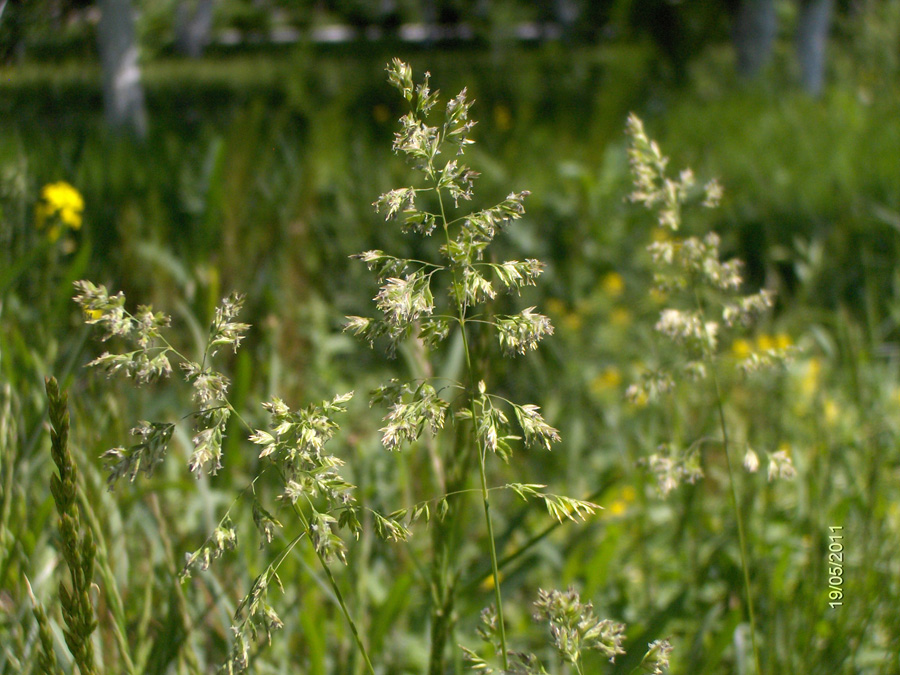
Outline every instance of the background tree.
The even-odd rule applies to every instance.
[[[191,58],[199,58],[210,41],[213,18],[214,0],[183,0],[177,4],[175,20],[175,47],[178,52]]]
[[[736,10],[733,28],[733,41],[736,54],[736,69],[742,77],[751,78],[756,76],[770,60],[777,32],[777,18],[774,0],[741,0]]]
[[[811,94],[816,95],[820,94],[824,85],[825,61],[826,46],[833,13],[833,0],[802,0],[797,31],[797,56],[801,72],[801,82],[804,89]]]
[[[135,37],[134,15],[129,0],[101,0],[100,5],[102,13],[98,28],[98,45],[102,70],[104,107],[107,123],[115,130],[126,130],[141,138],[145,137],[147,123],[143,89],[141,85],[137,43]]]
[[[778,28],[777,8],[774,0],[741,0],[734,13],[733,40],[736,52],[738,73],[745,78],[755,78],[771,59]],[[825,59],[826,46],[833,13],[833,0],[800,0],[796,31],[796,50],[800,71],[800,83],[806,91],[814,96],[820,94],[824,85]]]

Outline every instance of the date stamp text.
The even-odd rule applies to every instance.
[[[829,526],[829,541],[827,557],[828,588],[829,606],[833,609],[842,606],[843,592],[843,563],[844,553],[842,526]]]

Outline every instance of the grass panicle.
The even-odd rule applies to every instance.
[[[91,598],[96,549],[90,528],[83,525],[77,500],[79,488],[77,467],[68,446],[69,418],[66,392],[61,391],[55,378],[47,377],[45,382],[48,401],[51,433],[51,454],[59,473],[51,477],[51,491],[59,517],[59,530],[61,551],[69,571],[69,583],[60,580],[59,595],[63,618],[66,624],[65,639],[75,664],[83,675],[93,675],[99,672],[95,664],[92,635],[97,626],[93,604]]]
[[[89,364],[106,371],[108,375],[121,374],[141,384],[168,377],[172,373],[171,360],[177,361],[197,407],[182,417],[193,421],[192,453],[187,467],[197,476],[202,472],[214,475],[223,468],[223,444],[229,419],[233,416],[246,428],[250,442],[259,447],[260,471],[238,497],[249,501],[261,546],[279,545],[274,533],[284,527],[256,498],[256,483],[264,473],[271,471],[283,487],[277,499],[289,505],[302,530],[275,554],[274,561],[252,582],[250,591],[239,603],[232,622],[233,644],[222,672],[241,673],[249,667],[251,647],[261,633],[268,640],[284,624],[268,600],[269,584],[280,586],[277,570],[302,538],[311,543],[330,588],[352,632],[355,643],[370,672],[374,672],[367,650],[329,566],[336,559],[346,564],[346,544],[336,530],[359,531],[359,508],[352,494],[354,487],[341,478],[338,470],[344,461],[326,452],[325,445],[339,429],[333,416],[345,411],[352,392],[294,412],[278,397],[262,405],[273,421],[270,431],[254,430],[234,408],[228,397],[231,380],[211,363],[223,345],[237,351],[249,325],[235,321],[244,300],[240,294],[228,295],[216,309],[200,359],[192,360],[179,351],[164,335],[171,324],[170,318],[146,305],[129,312],[123,292],[111,295],[105,286],[78,280],[75,301],[81,306],[86,322],[105,328],[104,341],[116,337],[131,347],[122,353],[106,352]],[[141,440],[130,448],[118,447],[104,452],[110,490],[122,476],[134,481],[141,472],[148,477],[163,462],[178,422],[141,422],[131,432]],[[229,508],[201,547],[185,555],[185,563],[178,577],[185,581],[195,571],[206,571],[212,562],[238,546],[238,533]]]
[[[491,500],[490,463],[495,456],[508,463],[517,445],[549,451],[561,439],[557,430],[546,422],[537,404],[518,404],[491,390],[479,364],[494,358],[524,356],[555,331],[549,319],[531,306],[510,315],[497,311],[495,302],[501,294],[518,294],[524,286],[535,286],[545,264],[533,258],[495,262],[488,250],[493,242],[524,215],[528,191],[511,192],[495,206],[467,212],[459,205],[472,199],[477,172],[463,163],[466,150],[475,142],[470,136],[476,122],[469,115],[473,103],[464,88],[441,108],[439,93],[431,89],[429,73],[416,85],[410,66],[395,58],[387,67],[389,81],[399,90],[409,109],[394,136],[393,152],[406,158],[419,177],[412,186],[393,189],[381,195],[374,203],[375,209],[406,234],[427,239],[434,234],[441,240],[433,259],[405,259],[377,249],[352,256],[364,262],[380,284],[374,300],[380,317],[349,316],[345,328],[372,345],[384,342],[387,353],[393,357],[401,346],[412,342],[430,365],[424,371],[438,371],[444,345],[453,337],[463,345],[463,375],[460,381],[428,378],[402,383],[396,380],[376,390],[371,403],[388,403],[382,442],[389,451],[410,444],[427,446],[433,458],[434,483],[449,491],[436,497],[444,505],[448,497],[466,492],[469,467],[477,467],[476,485],[481,497],[494,603],[485,615],[502,670],[509,670],[511,651],[507,644],[502,585]],[[447,644],[453,631],[452,609],[461,567],[447,541],[437,541],[432,556],[431,646],[428,673],[439,675],[445,672]],[[541,492],[545,485],[506,484],[523,499],[541,499],[556,520],[584,518],[600,507],[589,502]],[[436,529],[452,531],[445,520],[459,518],[459,509],[447,510]],[[459,429],[462,446],[441,434],[446,425]],[[467,468],[447,482],[447,466]]]
[[[728,331],[745,330],[773,306],[773,294],[766,288],[748,296],[740,294],[744,284],[741,261],[735,259],[721,261],[719,236],[712,232],[702,238],[673,236],[680,230],[685,204],[696,195],[694,176],[690,170],[683,171],[676,179],[667,174],[668,161],[655,141],[649,139],[639,118],[633,115],[628,118],[627,129],[631,142],[629,153],[635,185],[631,199],[656,212],[659,226],[663,233],[648,248],[654,267],[655,288],[671,304],[662,310],[654,329],[675,344],[681,358],[665,377],[667,383],[707,381],[710,385],[727,471],[731,504],[737,528],[746,609],[750,627],[754,667],[757,675],[762,673],[757,639],[758,631],[750,573],[751,559],[748,549],[744,512],[739,498],[732,443],[725,411],[725,393],[722,386],[720,346]],[[703,458],[698,445],[683,452],[670,446],[663,452],[652,455],[645,461],[657,479],[661,495],[666,495],[683,482],[692,483],[704,475]],[[790,346],[746,353],[736,367],[744,374],[785,363],[795,352]],[[789,456],[783,451],[770,452],[769,479],[792,478],[795,472]],[[715,208],[722,197],[722,187],[713,180],[700,191],[704,208]],[[749,473],[755,472],[759,462],[755,452],[747,446],[742,463]],[[655,391],[633,384],[628,392],[633,399],[647,400]]]

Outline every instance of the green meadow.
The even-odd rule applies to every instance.
[[[637,40],[568,47],[559,42],[421,48],[374,43],[351,49],[304,46],[214,53],[194,62],[160,53],[142,65],[150,130],[143,141],[111,133],[103,122],[99,66],[78,56],[3,66],[0,79],[0,673],[302,673],[312,675],[493,673],[900,673],[900,137],[900,77],[892,59],[863,58],[857,41],[834,39],[825,93],[814,99],[795,87],[785,46],[765,80],[739,81],[728,44],[711,45],[693,59],[682,83],[668,77],[651,45]],[[395,56],[411,65],[412,90],[398,66],[385,70]],[[418,89],[427,70],[437,103]],[[446,107],[465,87],[464,112]],[[643,120],[644,141],[628,114]]]

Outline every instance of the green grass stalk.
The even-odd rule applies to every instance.
[[[358,649],[370,673],[375,675],[375,670],[354,620],[348,608],[338,585],[323,554],[313,545],[314,550],[342,612],[349,626]],[[310,524],[300,508],[293,504],[294,510],[306,533],[311,534]],[[312,536],[307,537],[312,543]]]
[[[458,300],[457,305],[459,323],[464,350],[467,373],[469,381],[469,403],[472,420],[472,447],[479,455],[479,473],[483,507],[487,531],[494,587],[502,662],[505,671],[509,669],[505,630],[505,626],[496,547],[490,510],[490,503],[485,469],[487,448],[479,448],[477,416],[475,406],[476,379],[466,327],[466,308],[463,300]],[[449,245],[450,240],[447,219],[441,191],[436,187],[445,234]]]
[[[30,582],[27,577],[24,578],[26,590],[31,600],[33,614],[38,625],[40,642],[40,648],[38,652],[38,666],[45,675],[63,675],[63,671],[59,666],[55,651],[53,637],[48,618],[43,607],[34,595]]]
[[[77,667],[82,675],[94,675],[98,673],[95,663],[92,636],[97,624],[90,596],[97,548],[90,527],[83,527],[77,501],[79,492],[77,467],[68,447],[69,419],[66,393],[60,390],[55,378],[47,377],[45,381],[51,430],[51,454],[60,474],[51,476],[51,491],[59,516],[59,526],[62,554],[70,573],[70,587],[60,580],[59,593],[63,616],[66,624],[65,639]]]
[[[169,534],[167,525],[159,504],[159,500],[157,494],[151,494],[149,500],[151,511],[157,522],[158,530],[166,557],[169,573],[174,581],[174,590],[177,606],[177,610],[181,618],[183,634],[182,642],[188,647],[182,651],[188,671],[192,675],[200,675],[201,669],[196,655],[190,644],[190,635],[194,628],[194,623],[191,617],[182,585],[177,582],[178,574],[176,559]]]
[[[96,565],[99,573],[103,580],[106,597],[109,604],[112,616],[112,632],[122,660],[124,671],[130,675],[139,672],[131,656],[131,651],[126,635],[128,631],[123,601],[119,592],[114,572],[110,566],[108,550],[102,531],[100,522],[89,500],[81,491],[79,497],[79,504],[85,517],[93,531],[98,533],[95,540],[96,548]]]
[[[759,656],[756,633],[756,621],[749,572],[749,562],[743,520],[738,501],[736,482],[730,453],[727,429],[718,376],[713,366],[713,379],[716,395],[716,401],[722,436],[722,443],[728,469],[731,502],[735,515],[738,532],[739,544],[745,591],[751,634],[751,638],[756,674],[761,675]]]
[[[370,673],[375,675],[375,671],[356,624],[348,608],[338,585],[332,573],[324,556],[313,543],[312,533],[310,524],[304,513],[296,504],[292,503],[293,511],[298,518],[316,555],[321,567],[325,574],[343,615],[351,631],[358,649]],[[228,403],[229,409],[248,431],[252,433],[253,429],[235,409]],[[287,485],[287,478],[279,471],[283,483]]]
[[[720,430],[722,434],[722,445],[726,460],[730,489],[730,499],[735,516],[738,533],[739,547],[745,594],[751,634],[751,641],[756,675],[761,675],[757,638],[756,622],[749,570],[749,563],[743,519],[739,504],[736,481],[729,446],[728,430],[725,416],[721,386],[719,381],[717,365],[710,348],[710,336],[704,323],[704,331],[706,338],[703,342],[703,354],[710,366]],[[694,297],[698,311],[704,315],[704,308],[696,288],[694,288]]]

